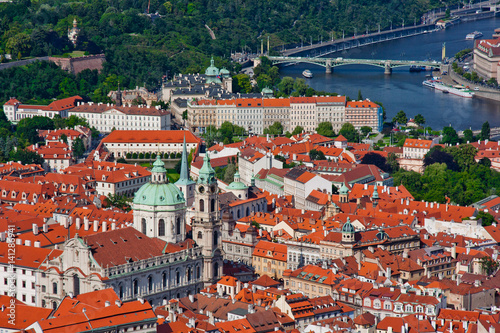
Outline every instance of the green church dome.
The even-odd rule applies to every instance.
[[[212,56],[211,60],[210,65],[207,69],[206,68],[205,75],[210,76],[215,76],[215,77],[219,75],[219,73],[220,73],[218,68],[214,66],[214,61]]]
[[[236,173],[234,175],[234,181],[230,183],[228,187],[227,186],[227,190],[245,190],[249,188],[245,185],[245,184],[240,181],[240,175],[238,171],[236,171]]]
[[[349,218],[347,218],[347,220],[345,224],[343,225],[342,229],[342,233],[353,233],[356,231],[351,223]]]
[[[147,183],[142,186],[135,194],[134,198],[133,203],[138,205],[159,206],[170,206],[185,203],[185,199],[183,194],[174,184],[170,183]]]
[[[344,182],[341,187],[339,192],[341,195],[345,195],[348,194],[349,190],[345,184]]]

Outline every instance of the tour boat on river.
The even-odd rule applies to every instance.
[[[484,35],[482,33],[478,31],[475,31],[466,35],[466,40],[475,40],[475,39],[480,37]]]
[[[302,74],[305,78],[311,78],[313,77],[313,73],[309,70],[307,69],[303,71]]]
[[[467,88],[469,87],[447,85],[440,80],[434,79],[430,79],[432,80],[425,80],[422,84],[431,88],[442,91],[443,93],[447,93],[454,94],[454,95],[466,98],[471,98],[474,96],[474,92],[469,89]]]

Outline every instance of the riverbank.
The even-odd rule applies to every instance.
[[[449,64],[447,70],[449,74],[447,75],[443,75],[441,78],[444,83],[453,85],[457,84],[467,86],[472,90],[477,87],[479,90],[474,92],[474,98],[478,98],[491,100],[496,102],[500,102],[500,91],[497,89],[486,87],[483,85],[475,84],[465,79],[453,71],[453,70]]]

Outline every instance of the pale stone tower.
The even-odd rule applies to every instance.
[[[186,206],[188,207],[192,206],[194,199],[195,186],[195,182],[189,178],[188,159],[185,136],[184,135],[183,150],[181,164],[180,179],[174,184],[183,192],[186,202]]]
[[[343,225],[342,230],[342,242],[345,243],[354,243],[355,241],[355,230],[353,226],[350,221],[350,219],[348,216],[346,223]]]
[[[134,228],[140,231],[150,237],[156,237],[171,243],[177,243],[185,240],[186,231],[185,226],[185,219],[186,211],[185,200],[182,192],[173,184],[167,182],[165,164],[158,156],[151,171],[151,181],[143,185],[136,193],[132,204],[134,220]]]
[[[203,247],[202,253],[204,258],[203,280],[206,286],[210,285],[216,282],[222,275],[223,258],[222,251],[221,222],[219,208],[218,188],[214,170],[210,164],[208,154],[204,156],[204,164],[200,170],[195,192],[195,215],[192,226],[193,239],[197,242],[198,245]]]

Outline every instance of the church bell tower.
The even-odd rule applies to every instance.
[[[203,247],[202,253],[204,257],[204,262],[203,279],[206,286],[213,284],[222,276],[223,256],[222,257],[221,221],[219,207],[218,188],[214,170],[211,166],[207,153],[204,158],[204,163],[199,172],[199,176],[195,188],[195,216],[193,221],[192,230],[193,239],[199,246]]]

